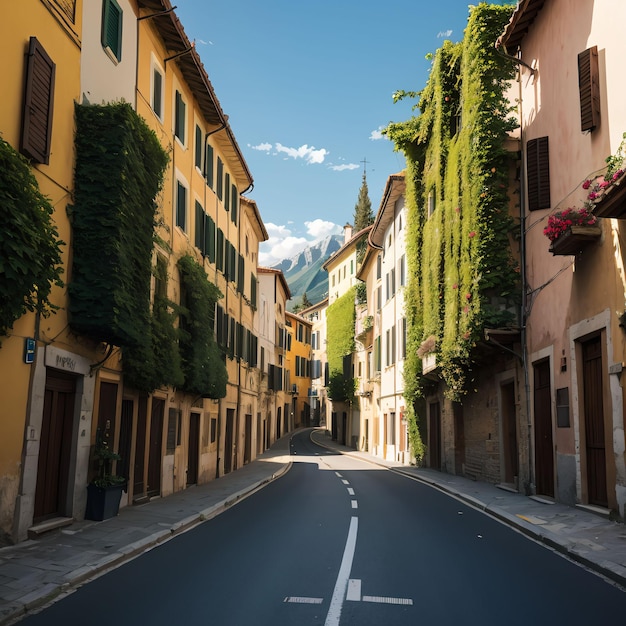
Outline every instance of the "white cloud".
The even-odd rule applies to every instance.
[[[339,234],[342,232],[342,227],[332,222],[323,220],[318,218],[312,221],[305,221],[304,223],[307,230],[307,234],[317,240],[324,238],[328,235]]]
[[[351,170],[358,169],[360,166],[357,164],[350,163],[350,164],[333,165],[328,168],[334,171],[338,171]]]
[[[272,148],[272,144],[268,143],[262,143],[255,146],[253,146],[249,144],[248,145],[251,149],[260,151],[269,152]]]
[[[382,130],[385,127],[381,126],[377,129],[372,131],[369,137],[370,140],[378,140],[383,139]]]
[[[275,148],[278,153],[284,153],[295,159],[303,158],[308,164],[319,164],[324,162],[325,156],[330,153],[325,149],[316,149],[315,147],[304,144],[298,148],[291,148],[276,142]]]
[[[453,32],[450,28],[449,30],[444,31],[440,31],[437,36],[439,38],[447,38],[451,36]]]

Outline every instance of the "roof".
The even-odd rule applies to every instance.
[[[374,223],[372,229],[369,234],[368,241],[371,246],[378,249],[383,249],[385,233],[388,227],[393,221],[395,213],[395,202],[404,194],[406,186],[404,173],[402,172],[388,177],[379,209]]]
[[[282,270],[260,266],[257,266],[257,274],[273,274],[279,278],[279,280],[282,284],[285,291],[287,300],[291,299],[291,293],[289,287],[282,271]]]
[[[300,322],[309,326],[313,323],[309,320],[305,318],[300,314],[296,314],[292,312],[288,311],[285,311],[285,316],[288,317],[292,318]]]
[[[247,187],[253,184],[253,179],[228,121],[228,116],[224,114],[195,46],[189,40],[180,21],[174,11],[170,0],[137,0],[139,8],[147,11],[139,16],[140,20],[149,18],[161,37],[167,50],[174,59],[180,69],[185,81],[193,93],[205,119],[210,125],[223,126],[229,140],[223,148],[225,155],[239,168],[233,168],[233,172],[248,182]]]
[[[241,202],[246,205],[250,207],[254,223],[252,224],[256,231],[259,237],[259,241],[267,241],[269,238],[269,236],[263,222],[259,212],[258,207],[255,201],[251,199],[241,195]]]
[[[350,251],[358,241],[368,234],[372,227],[371,225],[364,228],[359,231],[347,242],[338,250],[328,258],[322,266],[322,269],[328,271],[328,266],[333,262],[337,261],[341,257],[348,251]]]
[[[520,46],[532,23],[547,0],[518,0],[517,6],[512,15],[512,16],[503,33],[498,39],[495,44],[497,48],[502,47],[508,52],[515,52]]]
[[[305,315],[322,309],[328,306],[328,301],[329,299],[327,295],[324,299],[304,309],[300,309],[300,315]]]

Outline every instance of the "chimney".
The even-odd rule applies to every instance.
[[[348,222],[344,227],[344,245],[352,238],[352,234],[353,228]]]

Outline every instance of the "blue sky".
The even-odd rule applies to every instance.
[[[253,177],[254,189],[245,195],[255,200],[271,239],[260,249],[260,264],[269,266],[328,234],[341,233],[344,223],[352,222],[366,160],[367,183],[373,211],[377,212],[387,177],[404,169],[405,159],[379,131],[390,122],[407,120],[412,114],[413,101],[392,102],[394,90],[420,91],[426,83],[430,62],[425,56],[440,47],[445,39],[460,41],[468,19],[468,0],[231,0],[217,3],[206,0],[176,0],[176,11],[190,40],[194,42]]]

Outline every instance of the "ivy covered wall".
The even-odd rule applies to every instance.
[[[514,305],[519,291],[519,273],[512,247],[515,223],[509,213],[508,181],[512,156],[504,147],[509,134],[517,125],[505,95],[516,66],[496,52],[494,44],[510,17],[513,7],[481,4],[471,7],[464,40],[457,44],[446,42],[433,56],[431,72],[427,84],[419,96],[420,114],[403,123],[391,124],[385,131],[407,158],[407,239],[408,281],[405,298],[408,327],[408,350],[404,373],[413,449],[417,456],[423,453],[414,410],[417,400],[422,394],[422,367],[420,346],[434,340],[436,359],[447,397],[457,401],[467,392],[475,362],[475,349],[486,328],[500,328],[515,324],[515,315],[501,302]],[[417,94],[398,91],[397,99]]]
[[[351,357],[355,347],[355,326],[356,310],[355,306],[356,286],[354,286],[329,306],[326,313],[327,335],[327,355],[329,370],[329,378],[328,397],[334,401],[349,401],[353,399],[355,387],[353,377],[344,372],[344,357]]]
[[[64,243],[59,240],[57,228],[52,219],[54,209],[49,199],[42,194],[28,161],[0,137],[0,214],[2,225],[0,232],[0,280],[2,284],[2,297],[0,301],[0,336],[5,335],[17,319],[28,311],[37,311],[45,316],[56,308],[49,299],[53,285],[63,286],[62,273],[61,247]]]

